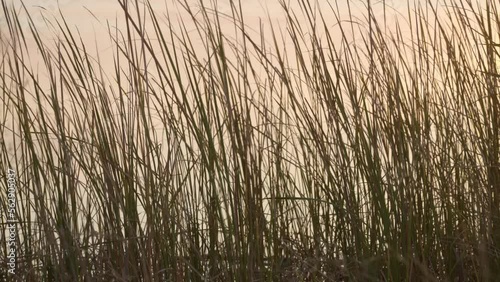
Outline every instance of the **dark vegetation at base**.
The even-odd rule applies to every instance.
[[[446,12],[434,19],[437,7],[427,4],[409,8],[410,34],[404,34],[399,27],[387,35],[382,19],[367,11],[366,18],[343,21],[332,27],[323,20],[338,17],[335,6],[320,11],[308,0],[299,1],[299,10],[282,5],[288,21],[287,28],[274,26],[269,43],[245,25],[240,6],[235,0],[230,15],[220,14],[210,6],[183,6],[195,28],[178,27],[147,5],[121,0],[126,27],[119,32],[109,25],[110,38],[114,40],[115,74],[107,78],[99,68],[99,57],[93,59],[78,34],[61,20],[52,24],[61,32],[58,42],[43,40],[32,21],[22,30],[19,13],[2,1],[7,28],[2,30],[4,49],[0,63],[1,95],[1,210],[7,211],[5,171],[13,167],[17,172],[19,225],[17,272],[18,281],[295,281],[492,281],[500,277],[500,232],[499,97],[500,21],[497,1],[490,0],[480,9],[466,1],[449,1]],[[29,65],[29,56],[39,56],[51,87],[43,87],[36,69]],[[6,279],[6,233],[1,233],[0,279]],[[27,54],[26,38],[34,38],[39,54]],[[346,34],[358,29],[363,36],[354,41]],[[232,33],[222,32],[231,23]],[[193,52],[201,43],[204,52]],[[338,44],[332,34],[343,36]],[[7,223],[2,211],[1,226]]]

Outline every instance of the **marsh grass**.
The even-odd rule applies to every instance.
[[[490,281],[500,276],[499,58],[500,21],[497,1],[489,0],[481,7],[464,0],[441,7],[429,3],[409,7],[406,24],[410,32],[404,34],[399,24],[389,31],[381,18],[374,15],[368,0],[365,19],[337,14],[334,3],[327,9],[318,9],[313,2],[302,1],[293,9],[281,1],[287,25],[246,26],[240,2],[232,2],[230,13],[222,14],[201,1],[196,5],[178,1],[186,16],[185,21],[175,22],[155,12],[150,4],[120,0],[125,26],[119,30],[107,25],[113,45],[114,75],[101,70],[99,56],[90,56],[90,46],[62,18],[51,23],[61,34],[56,42],[43,41],[28,12],[28,28],[21,28],[19,11],[1,1],[8,29],[2,30],[1,99],[1,176],[11,167],[18,172],[18,253],[16,278],[20,281],[473,281]],[[30,56],[38,56],[43,63],[37,71],[29,65]],[[37,54],[28,54],[26,41],[36,42]],[[1,254],[6,254],[6,233],[2,233]],[[3,255],[0,276],[8,280]],[[6,192],[1,193],[2,210],[6,211]],[[327,24],[334,17],[336,25]],[[357,39],[348,35],[358,32]],[[39,77],[40,70],[48,79]]]

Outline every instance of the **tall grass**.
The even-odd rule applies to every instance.
[[[335,3],[320,10],[313,1],[303,0],[294,8],[280,1],[288,25],[246,26],[241,2],[233,1],[229,15],[218,12],[215,4],[179,2],[187,18],[179,23],[164,17],[146,2],[119,0],[125,26],[119,30],[107,25],[113,48],[114,73],[105,73],[100,66],[101,58],[91,56],[91,48],[63,18],[50,22],[60,35],[56,42],[43,39],[27,10],[28,26],[23,28],[18,10],[1,0],[7,29],[2,31],[1,87],[2,93],[0,165],[3,179],[8,168],[17,170],[18,255],[16,276],[7,277],[6,255],[2,255],[1,280],[40,281],[490,281],[500,278],[500,107],[499,103],[500,21],[497,1],[489,0],[482,6],[463,0],[439,6],[430,2],[408,7],[406,34],[400,24],[388,28],[367,2],[365,18],[339,14]],[[6,212],[6,181],[2,180],[1,207]],[[6,233],[1,232],[0,252],[7,254]],[[42,61],[36,70],[29,63],[34,55]],[[35,42],[37,51],[29,54],[28,41]],[[7,224],[3,211],[1,225]]]

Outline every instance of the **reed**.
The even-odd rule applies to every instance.
[[[186,17],[184,21],[167,20],[147,2],[116,0],[122,9],[123,29],[107,25],[113,47],[114,74],[102,71],[100,56],[90,56],[92,47],[62,18],[50,22],[60,35],[56,42],[43,39],[27,9],[22,10],[29,23],[23,28],[19,11],[1,0],[7,29],[2,30],[1,88],[1,125],[0,168],[4,180],[9,167],[17,171],[18,257],[15,277],[6,271],[7,232],[1,232],[1,280],[46,281],[491,281],[500,276],[500,112],[499,97],[500,21],[498,1],[486,0],[482,7],[467,0],[451,1],[439,7],[431,2],[408,7],[406,34],[399,24],[391,30],[368,2],[364,19],[339,14],[335,2],[326,9],[318,9],[313,0],[301,0],[295,8],[280,0],[287,25],[279,26],[270,22],[258,27],[246,25],[241,1],[231,1],[231,11],[224,14],[216,9],[216,3],[177,1]],[[7,226],[7,185],[1,180],[1,226]],[[34,55],[41,60],[37,70],[28,63]],[[27,41],[35,42],[37,51],[30,54]],[[328,24],[333,17],[337,25]]]

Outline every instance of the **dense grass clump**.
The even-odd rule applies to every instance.
[[[17,274],[11,277],[6,271],[7,232],[0,233],[0,280],[15,279],[22,281],[491,281],[500,278],[500,39],[499,2],[488,0],[479,5],[466,0],[409,5],[406,21],[388,27],[385,13],[374,13],[369,0],[363,18],[338,13],[335,3],[320,8],[311,0],[300,1],[293,7],[280,2],[287,25],[279,26],[270,22],[257,26],[246,25],[241,3],[233,1],[229,12],[222,14],[214,5],[177,1],[184,16],[179,22],[138,1],[117,0],[123,11],[122,29],[108,23],[109,37],[113,44],[114,74],[103,70],[100,56],[90,56],[94,43],[86,43],[64,18],[47,22],[59,35],[56,40],[44,40],[26,9],[27,25],[22,26],[20,10],[2,2],[6,28],[2,30],[0,148],[2,226],[6,226],[7,196],[6,172],[10,168],[17,172]],[[37,68],[29,63],[38,57]]]

